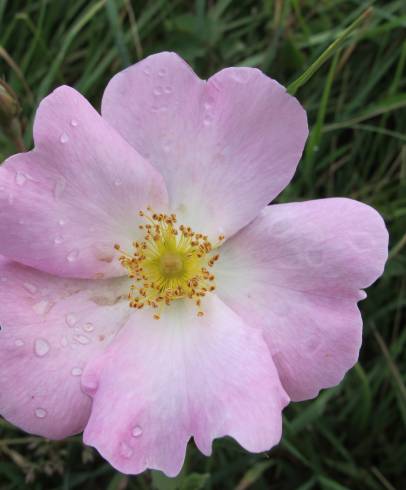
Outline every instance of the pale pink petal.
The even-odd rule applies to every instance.
[[[82,392],[80,384],[81,375],[88,361],[106,348],[121,325],[125,323],[130,312],[125,295],[129,288],[126,279],[112,279],[104,281],[79,280],[56,278],[10,261],[0,257],[0,366],[0,414],[8,420],[28,432],[52,438],[61,438],[82,431],[88,419],[92,400]]]
[[[253,219],[290,181],[300,158],[308,132],[305,112],[297,100],[288,94],[282,86],[255,68],[230,68],[222,70],[206,82],[198,78],[187,64],[174,53],[161,53],[149,57],[116,75],[107,86],[102,103],[102,114],[139,152],[159,169],[167,183],[172,208],[184,222],[198,231],[212,235],[224,234],[230,236]]]
[[[213,295],[205,305],[206,315],[198,319],[193,303],[180,301],[163,311],[161,321],[153,320],[150,311],[143,311],[133,317],[106,352],[88,365],[81,383],[94,398],[90,419],[84,433],[85,443],[95,446],[114,467],[125,473],[138,473],[148,468],[160,469],[172,477],[179,472],[183,462],[187,442],[192,435],[201,451],[209,456],[213,438],[230,435],[247,449],[254,452],[267,450],[279,441],[281,434],[281,411],[288,399],[280,384],[272,359],[259,331],[246,326],[239,317]]]
[[[315,397],[320,389],[336,385],[357,360],[362,336],[362,320],[356,303],[367,295],[360,289],[370,286],[382,273],[387,256],[388,236],[383,220],[374,209],[356,201],[339,198],[270,206],[253,222],[223,246],[216,272],[220,297],[249,323],[262,328],[279,372],[284,387],[293,401]]]
[[[0,253],[25,264],[58,275],[89,278],[122,274],[123,269],[114,259],[113,247],[116,242],[128,247],[138,233],[137,212],[150,204],[160,207],[165,201],[166,191],[161,177],[114,129],[110,127],[81,95],[72,88],[64,86],[57,89],[42,101],[37,112],[34,128],[35,149],[30,152],[16,155],[7,160],[0,168]]]

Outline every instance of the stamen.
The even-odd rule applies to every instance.
[[[197,316],[201,318],[204,314],[201,308],[201,300],[207,293],[215,290],[215,276],[207,269],[214,266],[219,258],[219,253],[213,254],[213,250],[217,248],[225,238],[221,234],[213,247],[206,235],[196,233],[188,226],[181,225],[177,226],[177,218],[175,214],[156,213],[148,206],[146,212],[141,210],[138,214],[148,223],[139,225],[139,229],[143,230],[145,234],[143,241],[134,241],[132,254],[123,251],[119,245],[115,243],[114,248],[121,253],[119,261],[134,281],[130,288],[128,296],[130,307],[138,309],[148,306],[155,310],[153,318],[159,320],[164,307],[168,307],[174,301],[180,299],[192,299],[198,309]]]

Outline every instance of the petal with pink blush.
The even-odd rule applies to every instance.
[[[128,283],[126,279],[112,279],[103,281],[78,280],[57,278],[0,257],[0,364],[4,367],[0,371],[0,414],[12,423],[29,432],[51,438],[61,438],[80,432],[84,427],[90,414],[91,398],[81,390],[80,380],[87,362],[106,348],[118,330],[126,322],[130,312],[126,298]]]
[[[102,103],[102,114],[142,156],[150,160],[162,174],[167,184],[172,209],[188,225],[212,236],[223,234],[230,236],[252,220],[291,180],[301,155],[308,133],[306,114],[297,100],[288,94],[282,86],[255,68],[228,68],[217,73],[206,82],[198,78],[187,64],[174,53],[161,53],[149,57],[116,75],[107,86]]]
[[[294,401],[315,397],[320,389],[336,385],[357,360],[362,338],[362,319],[356,303],[367,295],[360,289],[370,286],[383,272],[388,248],[388,234],[381,216],[371,207],[353,200],[337,198],[268,206],[253,223],[223,245],[216,271],[218,295],[246,321],[262,329],[280,375],[283,386]]]
[[[0,169],[0,253],[12,259],[44,271],[62,276],[88,278],[119,275],[124,271],[115,259],[114,244],[118,243],[128,248],[139,232],[137,222],[137,212],[149,205],[160,208],[166,204],[166,190],[161,176],[112,128],[101,117],[79,93],[70,87],[62,86],[42,101],[37,112],[34,127],[35,150],[10,157]]]
[[[282,388],[268,349],[259,331],[245,325],[239,317],[213,295],[205,303],[205,316],[198,319],[194,305],[180,300],[163,312],[161,320],[154,320],[147,310],[132,317],[111,346],[96,360],[89,363],[82,380],[83,387],[93,396],[92,412],[84,434],[84,442],[93,446],[120,472],[135,474],[149,468],[162,470],[169,476],[175,476],[181,469],[188,440],[193,436],[201,451],[209,455],[213,439],[226,435],[232,436],[245,448],[254,452],[267,450],[279,441],[281,434],[281,410],[289,400]]]

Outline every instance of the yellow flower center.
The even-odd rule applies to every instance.
[[[115,245],[115,249],[121,252],[120,262],[134,281],[130,288],[128,296],[130,307],[141,309],[145,306],[152,307],[155,311],[154,318],[159,319],[163,308],[170,305],[172,301],[186,298],[194,301],[197,307],[197,315],[202,317],[201,300],[207,293],[215,290],[215,277],[210,270],[219,258],[219,254],[215,253],[215,248],[224,240],[224,236],[218,236],[218,242],[213,246],[205,235],[195,232],[189,227],[183,225],[177,226],[177,219],[175,214],[154,213],[150,207],[147,212],[142,211],[138,214],[148,222],[138,227],[145,232],[143,240],[133,242],[133,254],[123,251],[119,245]]]

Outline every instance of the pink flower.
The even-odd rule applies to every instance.
[[[316,396],[320,389],[335,386],[358,359],[362,322],[356,302],[366,297],[362,290],[381,276],[387,256],[387,232],[381,216],[366,204],[341,198],[267,206],[292,179],[308,134],[305,110],[283,87],[254,68],[227,68],[203,82],[176,54],[162,53],[150,57],[116,75],[105,90],[101,116],[72,87],[60,87],[41,102],[34,124],[35,150],[10,157],[0,169],[0,363],[0,414],[28,432],[58,439],[84,430],[84,442],[93,446],[120,471],[137,474],[147,468],[157,468],[172,476],[179,472],[190,436],[202,452],[209,456],[213,438],[230,435],[249,451],[266,451],[281,440],[281,410],[291,400],[304,400]]]

